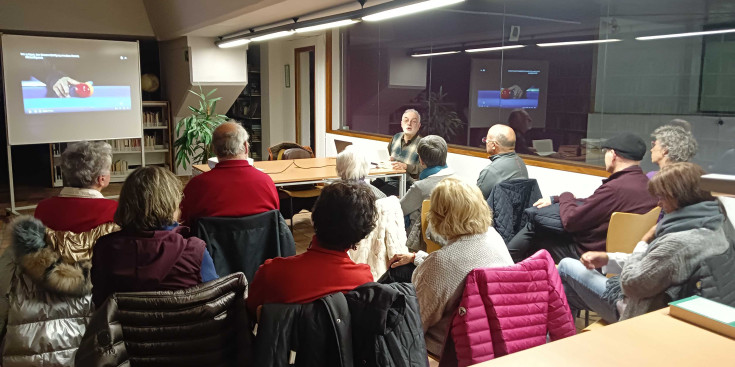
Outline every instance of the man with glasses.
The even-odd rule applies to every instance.
[[[486,200],[495,186],[504,181],[514,179],[528,179],[528,174],[526,166],[522,159],[515,153],[516,136],[512,128],[506,125],[496,124],[489,129],[487,135],[483,140],[486,145],[486,151],[489,155],[491,162],[487,167],[482,170],[477,181],[477,184]]]
[[[419,112],[414,109],[408,109],[403,113],[401,121],[402,132],[395,134],[388,146],[388,149],[392,163],[393,169],[405,170],[409,177],[407,177],[407,188],[413,183],[413,179],[418,179],[422,168],[419,162],[418,149],[418,143],[421,137],[418,133],[421,127],[421,118]],[[385,181],[378,179],[372,183],[388,196],[398,194],[398,180],[393,180]]]

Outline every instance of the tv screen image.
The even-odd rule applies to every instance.
[[[469,115],[471,127],[488,127],[497,123],[505,123],[512,110],[517,109],[525,109],[532,118],[534,127],[543,127],[545,123],[548,70],[548,65],[547,61],[503,59],[505,60],[473,58],[471,63],[470,86],[470,103]]]

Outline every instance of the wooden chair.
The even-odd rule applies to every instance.
[[[608,229],[606,243],[606,252],[611,252],[632,253],[636,245],[647,231],[651,229],[657,222],[661,209],[660,207],[656,207],[645,214],[640,214],[620,212],[614,212],[611,216]],[[586,309],[585,322],[586,327],[581,331],[590,331],[608,325],[603,319],[589,325],[589,311]],[[615,274],[607,274],[609,277]]]
[[[426,236],[426,231],[428,224],[427,219],[427,215],[430,209],[430,201],[425,199],[422,203],[421,214],[421,229],[423,240],[425,241],[427,253],[430,253],[437,250],[441,248],[438,244]]]
[[[644,234],[654,226],[657,222],[661,209],[660,207],[656,207],[645,214],[640,214],[617,212],[613,213],[610,220],[607,234],[606,247],[606,252],[614,252],[631,253]]]
[[[314,158],[314,154],[311,148],[307,146],[302,146],[295,143],[283,142],[268,149],[269,153],[269,160],[282,160],[299,159]],[[310,199],[318,197],[321,193],[322,186],[310,184],[306,185],[291,186],[290,189],[279,188],[279,192],[284,194],[289,200],[291,212],[290,227],[293,233],[293,219],[296,213],[294,206],[294,198]]]

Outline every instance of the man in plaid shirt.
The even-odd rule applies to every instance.
[[[419,175],[423,168],[420,163],[417,151],[418,143],[421,137],[418,133],[421,127],[420,118],[420,114],[414,109],[407,109],[402,116],[401,125],[403,132],[395,134],[388,146],[391,162],[394,169],[405,170],[409,176],[407,179],[407,190],[411,185],[414,179],[418,179]],[[393,180],[385,181],[378,179],[372,183],[388,196],[398,194],[398,180]]]

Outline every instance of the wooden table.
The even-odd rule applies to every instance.
[[[258,161],[254,162],[254,166],[270,176],[277,187],[316,183],[322,183],[335,180],[339,178],[336,169],[336,158],[332,157],[325,158],[311,158],[292,160]],[[399,188],[399,196],[402,197],[405,193],[406,179],[404,170],[382,169],[371,169],[368,178],[375,178],[399,177],[400,181]],[[207,164],[201,165],[193,165],[194,175],[211,170]]]
[[[631,319],[571,337],[474,365],[483,367],[518,366],[540,366],[587,367],[596,366],[605,367],[654,366],[671,367],[675,366],[700,367],[735,366],[735,340],[712,332],[668,315],[668,307]]]

